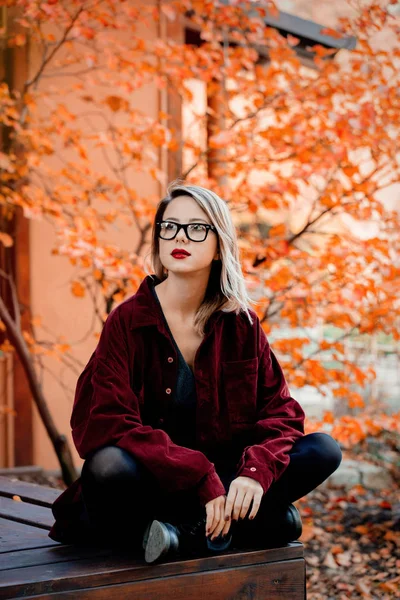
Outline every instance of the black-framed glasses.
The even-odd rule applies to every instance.
[[[181,224],[169,221],[155,222],[159,227],[159,237],[166,240],[170,240],[174,239],[181,228],[183,228],[188,239],[195,242],[201,242],[205,240],[210,230],[216,233],[216,229],[212,224],[198,223],[191,223]]]

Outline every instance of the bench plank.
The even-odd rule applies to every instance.
[[[36,598],[40,596],[41,600],[49,600],[57,598],[64,600],[84,600],[88,599],[99,600],[127,600],[133,598],[137,600],[163,600],[167,597],[177,600],[197,600],[206,598],[210,600],[225,600],[243,598],[255,600],[305,600],[304,571],[304,560],[299,559],[280,562],[242,566],[233,568],[222,568],[172,577],[162,577],[128,582],[121,585],[107,586],[98,586],[71,590],[62,592],[53,588],[52,592],[46,594],[42,592],[30,594],[30,589],[25,588],[25,598]]]
[[[6,519],[0,517],[0,561],[4,558],[5,563],[7,563],[7,556],[9,552],[20,550],[26,550],[32,548],[48,547],[59,546],[59,543],[49,538],[46,530]]]
[[[14,521],[31,525],[43,529],[50,530],[50,529],[54,522],[54,518],[50,509],[42,506],[13,500],[0,495],[0,517]]]
[[[0,476],[0,496],[11,498],[15,495],[18,495],[25,502],[36,504],[50,508],[56,499],[62,492],[62,490],[31,483],[20,481],[16,479]]]
[[[104,546],[100,547],[66,545],[55,542],[48,538],[49,542],[53,542],[47,547],[33,547],[27,550],[24,549],[20,550],[5,552],[0,555],[0,572],[7,570],[42,565],[48,565],[54,563],[72,560],[78,560],[98,556],[109,556],[112,550]]]
[[[68,560],[47,565],[45,570],[42,565],[1,571],[0,598],[4,589],[12,597],[60,592],[102,586],[119,585],[139,581],[193,574],[224,569],[233,569],[251,565],[259,567],[269,564],[276,574],[275,566],[277,562],[284,562],[297,559],[302,569],[304,561],[302,543],[292,542],[285,547],[243,552],[231,550],[221,554],[192,559],[183,559],[176,557],[159,564],[150,565],[127,550],[101,557],[92,557],[82,560]]]

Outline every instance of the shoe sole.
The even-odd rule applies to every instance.
[[[143,537],[142,546],[144,550],[146,549],[147,541],[148,541],[149,533],[152,523],[152,521],[150,521],[147,526],[144,532]]]
[[[147,542],[145,548],[145,559],[146,563],[152,563],[168,552],[170,547],[170,533],[163,523],[155,520],[150,525]]]

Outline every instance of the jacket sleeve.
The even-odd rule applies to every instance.
[[[80,457],[85,458],[92,451],[107,445],[115,445],[128,451],[146,467],[167,492],[176,492],[193,488],[197,490],[199,500],[203,505],[226,492],[214,466],[202,452],[176,445],[164,431],[143,425],[141,421],[138,399],[130,384],[130,362],[125,328],[121,323],[117,307],[108,317],[104,326],[96,349],[78,380],[71,419],[72,436]]]
[[[304,436],[304,428],[305,414],[299,403],[291,396],[281,367],[269,345],[266,335],[257,317],[259,357],[257,392],[257,420],[254,430],[256,444],[246,447],[237,466],[237,476],[246,476],[257,480],[262,486],[265,494],[273,482],[277,481],[282,476],[290,461],[289,452],[296,440]]]

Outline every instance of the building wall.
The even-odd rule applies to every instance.
[[[46,330],[38,328],[39,338],[55,340],[57,336],[63,335],[66,342],[71,344],[74,358],[78,364],[71,370],[52,358],[44,358],[45,369],[42,380],[43,390],[58,431],[66,436],[70,444],[76,466],[80,468],[83,462],[79,457],[73,443],[69,424],[77,379],[87,362],[97,343],[94,333],[87,334],[93,322],[93,301],[88,297],[76,297],[71,292],[70,283],[79,273],[79,269],[71,264],[67,258],[51,254],[52,248],[56,246],[55,228],[45,220],[32,220],[30,224],[31,230],[31,253],[30,257],[32,312],[33,317],[41,316]],[[34,407],[34,463],[48,470],[59,470],[58,460],[35,406]],[[138,240],[137,228],[126,226],[122,220],[105,231],[100,233],[101,238],[126,250],[134,250]],[[132,106],[152,117],[157,117],[162,99],[158,90],[152,86],[148,86],[128,96]],[[147,174],[140,173],[130,176],[127,183],[140,195],[159,197],[161,192],[160,184]],[[90,160],[97,172],[111,174],[102,152],[92,147],[88,152]],[[44,80],[45,86],[54,90],[74,84],[72,78],[61,77]],[[72,92],[59,98],[73,112],[81,109],[78,93]],[[155,22],[153,26],[143,30],[139,35],[146,39],[151,39],[157,34]],[[118,93],[113,90],[90,88],[91,96]],[[37,64],[34,47],[31,58],[33,71]],[[101,127],[101,120],[91,120],[96,128]],[[49,166],[57,160],[56,156],[48,159]],[[100,334],[99,324],[94,329]],[[40,110],[46,111],[46,106],[40,106]],[[110,205],[110,209],[119,207]],[[123,124],[119,117],[119,124]],[[146,253],[149,247],[144,248]]]

